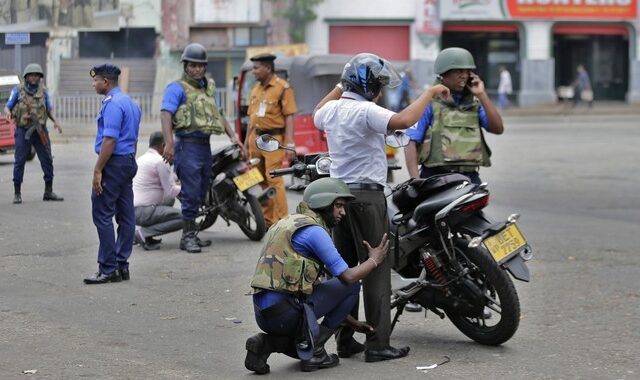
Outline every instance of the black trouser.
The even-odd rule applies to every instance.
[[[340,224],[333,229],[333,236],[337,249],[351,268],[368,259],[368,250],[362,243],[363,239],[373,247],[379,245],[383,234],[388,232],[388,225],[386,199],[383,191],[355,190],[351,189],[352,194],[357,198],[348,203],[346,215]],[[380,349],[389,346],[390,328],[390,295],[391,291],[390,278],[391,260],[388,258],[363,280],[363,294],[366,320],[376,329],[375,333],[367,336],[366,345],[367,349]],[[345,342],[353,336],[353,330],[343,327],[338,344]],[[358,320],[358,305],[357,302],[350,314]]]

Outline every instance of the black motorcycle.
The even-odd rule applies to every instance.
[[[213,157],[211,180],[197,220],[200,231],[207,229],[213,225],[219,216],[229,225],[231,221],[237,224],[245,235],[251,240],[260,241],[266,232],[266,224],[262,210],[261,204],[274,196],[275,192],[271,187],[263,191],[258,184],[264,180],[258,168],[252,167],[260,162],[255,159],[246,162],[241,159],[240,148],[236,143],[215,149],[212,153]]]

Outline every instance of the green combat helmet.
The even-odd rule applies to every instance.
[[[44,74],[42,68],[39,64],[35,63],[29,63],[25,68],[23,74],[23,78],[27,76],[29,74],[37,73],[38,74],[42,77],[44,77]]]
[[[303,201],[308,204],[311,209],[321,209],[329,206],[338,198],[344,198],[355,199],[355,196],[352,195],[347,185],[342,180],[334,178],[321,178],[308,185],[303,194]]]
[[[476,68],[473,57],[469,51],[465,49],[456,47],[453,47],[442,50],[438,55],[435,61],[434,70],[437,75],[441,75],[452,69],[470,69],[472,70]]]

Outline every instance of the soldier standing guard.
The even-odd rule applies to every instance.
[[[21,187],[23,179],[24,167],[32,145],[34,146],[44,174],[45,188],[43,196],[43,201],[61,201],[65,199],[57,195],[52,191],[53,173],[53,163],[49,136],[46,126],[47,119],[51,119],[54,123],[54,128],[61,134],[62,130],[53,114],[53,108],[47,91],[42,82],[44,75],[41,66],[35,62],[26,66],[23,74],[24,82],[13,88],[5,108],[5,114],[10,119],[14,118],[16,123],[15,138],[15,157],[13,174],[14,190],[13,204],[22,204]]]

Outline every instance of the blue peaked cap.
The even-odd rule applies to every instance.
[[[90,75],[92,78],[96,76],[111,77],[118,77],[122,71],[116,65],[110,64],[100,64],[102,65],[97,65],[93,67],[90,71]]]

